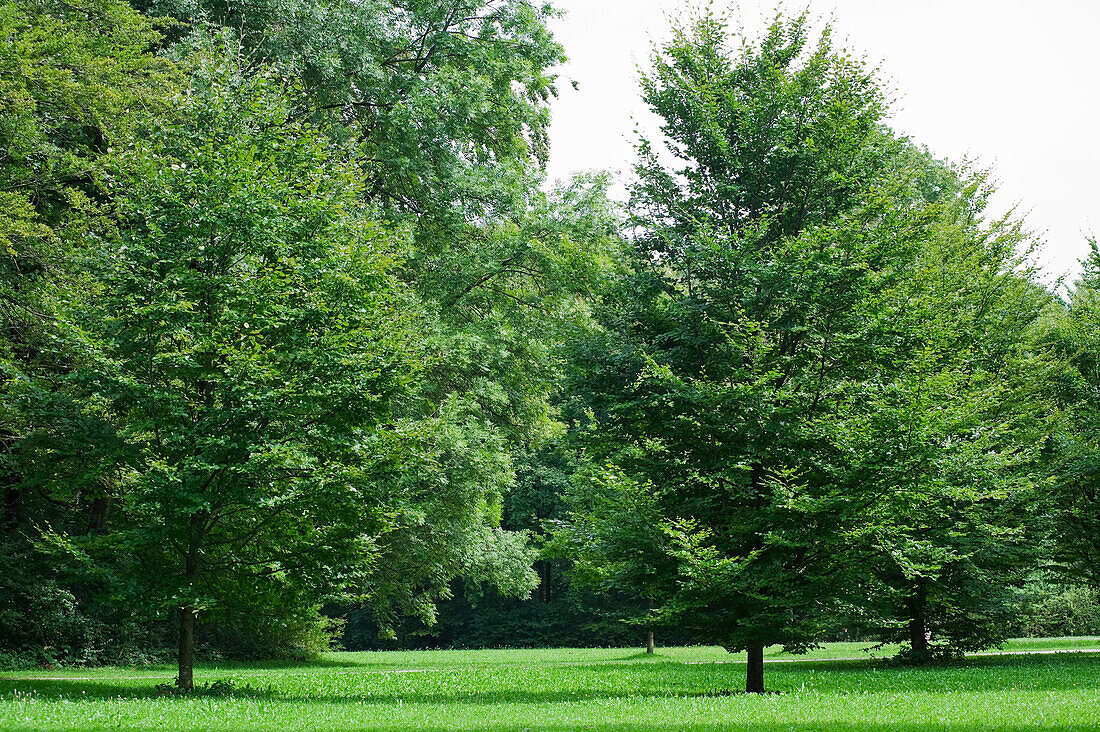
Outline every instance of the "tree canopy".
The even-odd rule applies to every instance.
[[[706,640],[749,653],[748,691],[763,691],[762,648],[774,644],[804,650],[845,618],[866,624],[869,606],[896,592],[925,601],[923,590],[872,588],[861,569],[881,557],[903,576],[940,582],[942,607],[976,624],[977,601],[962,602],[959,592],[983,592],[991,572],[1032,566],[1011,551],[1028,552],[1023,523],[1034,498],[1034,445],[1046,435],[1034,393],[1041,367],[1028,367],[1027,330],[1046,302],[1012,257],[1022,235],[1006,221],[985,229],[975,218],[985,206],[980,181],[973,185],[892,135],[884,124],[886,93],[865,63],[834,47],[828,28],[814,41],[808,16],[776,20],[761,40],[740,45],[723,17],[707,13],[676,29],[643,79],[644,98],[663,121],[664,147],[642,140],[631,202],[632,267],[602,313],[606,334],[581,349],[579,390],[589,398],[590,420],[580,440],[607,477],[577,488],[573,523],[564,529],[597,574],[611,572],[643,592],[657,592],[642,566],[661,577],[658,615]],[[936,629],[963,647],[990,639],[940,626]],[[921,643],[929,613],[921,606],[916,612]],[[907,617],[905,609],[890,609],[886,618]],[[953,584],[950,572],[971,573]],[[925,196],[932,183],[947,190]]]
[[[641,96],[661,122],[659,135],[640,139],[626,205],[615,203],[611,175],[593,172],[553,186],[545,180],[550,114],[564,52],[548,26],[558,11],[530,0],[134,0],[0,0],[0,556],[0,663],[94,663],[156,657],[174,644],[181,688],[192,689],[195,654],[282,655],[326,649],[347,621],[350,637],[393,635],[449,613],[447,634],[470,618],[480,639],[617,638],[641,625],[748,653],[747,691],[764,691],[763,648],[776,643],[798,652],[831,637],[903,643],[912,662],[995,645],[1012,629],[1024,595],[1048,592],[1048,581],[1097,585],[1097,299],[1100,259],[1094,242],[1083,277],[1061,298],[1040,284],[1029,258],[1038,239],[1012,215],[990,215],[990,173],[941,159],[889,128],[890,93],[875,70],[808,15],[777,16],[760,38],[744,38],[723,15],[706,10],[677,25],[641,74]],[[533,589],[538,611],[512,612]]]

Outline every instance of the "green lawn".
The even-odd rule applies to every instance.
[[[874,660],[828,660],[864,654],[865,644],[830,644],[800,663],[785,663],[790,657],[773,651],[765,672],[772,694],[754,697],[736,693],[743,685],[742,657],[703,647],[661,649],[655,658],[631,649],[587,649],[357,653],[335,653],[314,664],[224,664],[197,668],[196,680],[232,682],[189,698],[158,694],[156,685],[172,679],[171,667],[112,668],[0,674],[0,729],[282,729],[625,730],[752,728],[762,730],[965,729],[1100,729],[1100,653],[974,657],[964,662],[921,669],[900,667]],[[1100,648],[1100,638],[1012,641],[1009,650],[1032,650]]]

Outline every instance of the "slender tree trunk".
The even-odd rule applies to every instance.
[[[760,643],[754,643],[747,648],[746,687],[746,693],[764,694],[763,650],[764,645]],[[753,502],[758,507],[765,506],[765,497],[764,482],[765,474],[763,462],[756,462],[751,466],[750,483],[753,494]]]
[[[180,621],[178,643],[178,672],[177,685],[182,691],[193,691],[193,668],[194,630],[196,609],[193,605],[180,606]],[[190,538],[188,550],[185,560],[185,574],[190,591],[195,591],[199,578],[198,538],[201,525],[201,517],[197,514],[192,514],[190,522]]]
[[[180,607],[180,614],[178,672],[177,685],[181,690],[188,691],[193,690],[193,659],[195,611],[193,607]]]
[[[763,644],[755,644],[748,647],[747,652],[746,693],[764,693]]]
[[[19,487],[13,484],[4,489],[3,510],[3,517],[0,523],[6,530],[11,530],[16,528],[22,521],[22,493]]]
[[[655,650],[655,642],[654,631],[652,627],[647,628],[646,643],[646,654],[654,654]],[[648,607],[650,611],[653,609],[653,598],[648,598]]]
[[[551,601],[551,570],[550,563],[545,560],[541,562],[540,581],[540,594],[543,602],[548,603]]]
[[[15,529],[22,521],[23,515],[23,508],[21,484],[21,476],[10,470],[0,470],[0,485],[3,485],[3,509],[0,518],[0,527],[9,530]],[[0,444],[3,448],[2,454],[10,452],[10,446],[15,442],[15,436],[5,430],[0,433]]]

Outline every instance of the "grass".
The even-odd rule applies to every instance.
[[[1100,729],[1100,653],[988,656],[927,668],[906,668],[871,659],[851,661],[833,659],[864,655],[865,644],[829,644],[802,663],[780,663],[786,657],[772,650],[765,674],[772,695],[738,695],[744,679],[743,656],[703,647],[661,649],[652,657],[631,649],[591,649],[353,653],[329,654],[317,663],[222,664],[201,666],[195,674],[199,683],[222,682],[189,698],[159,693],[156,686],[172,679],[172,667],[114,668],[15,673],[0,675],[0,729],[130,729],[175,728],[223,730],[303,729],[598,730],[742,729],[775,730]],[[1009,649],[1035,651],[1100,647],[1100,639],[1014,640]]]

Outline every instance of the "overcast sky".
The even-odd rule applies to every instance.
[[[1087,236],[1100,230],[1100,0],[812,0],[785,4],[790,13],[808,6],[815,15],[834,18],[838,41],[881,65],[887,81],[900,93],[890,124],[940,156],[959,161],[965,155],[994,170],[1000,192],[993,204],[1000,212],[1016,204],[1031,228],[1045,233],[1045,248],[1039,260],[1049,279],[1079,272],[1076,261],[1085,254]],[[667,37],[668,18],[683,12],[684,0],[555,0],[568,15],[551,26],[570,57],[553,110],[550,176],[563,179],[581,170],[615,170],[629,176],[635,122],[652,129],[652,119],[638,99],[637,64],[646,65],[653,42]],[[751,35],[756,36],[773,14],[775,4],[761,0],[743,0],[734,15]]]

